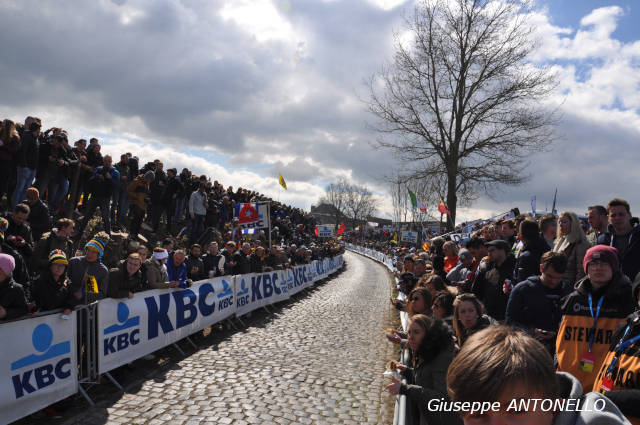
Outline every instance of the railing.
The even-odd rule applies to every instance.
[[[196,282],[189,288],[149,290],[134,294],[134,298],[116,299],[109,298],[78,307],[68,315],[60,314],[61,309],[17,320],[0,323],[0,340],[3,344],[0,373],[0,424],[14,421],[79,392],[93,405],[86,391],[89,386],[97,384],[102,374],[122,390],[122,386],[108,373],[114,369],[171,344],[183,339],[189,340],[190,335],[223,320],[237,319],[254,310],[285,300],[341,269],[343,265],[342,254],[334,257],[284,270],[233,276],[224,276]]]
[[[381,263],[387,267],[392,272],[394,272],[393,259],[386,255],[371,249],[347,243],[346,245],[346,249],[358,253]],[[406,421],[406,395],[398,395],[396,398],[394,412],[394,425],[404,425]],[[401,325],[404,332],[406,332],[408,327],[408,314],[402,310],[400,313]],[[400,356],[400,360],[404,365],[408,365],[410,361],[410,353],[408,349],[403,349]],[[406,295],[399,290],[397,298],[406,303]],[[394,278],[397,287],[398,280]],[[406,380],[404,379],[401,381],[406,384]]]

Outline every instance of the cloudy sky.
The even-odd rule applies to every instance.
[[[135,0],[59,1],[0,0],[0,86],[0,116],[22,121],[27,114],[42,117],[45,128],[57,126],[67,129],[73,139],[100,137],[104,151],[116,155],[130,150],[145,160],[160,158],[166,165],[204,172],[226,185],[249,187],[306,209],[317,201],[327,184],[342,176],[369,187],[382,199],[381,215],[391,210],[383,177],[396,167],[388,152],[374,151],[369,144],[376,138],[364,125],[371,120],[361,100],[368,94],[363,82],[392,57],[393,31],[402,32],[402,16],[413,9],[413,1],[389,0],[181,0]],[[640,193],[633,184],[639,180],[640,92],[640,31],[637,26],[640,5],[631,1],[552,0],[536,2],[536,13],[532,17],[542,41],[534,60],[556,66],[561,80],[553,99],[561,105],[562,118],[558,128],[558,140],[550,151],[532,157],[529,168],[521,171],[532,178],[522,186],[501,190],[491,199],[484,197],[459,212],[458,221],[499,213],[515,206],[528,211],[531,196],[536,196],[538,209],[550,208],[554,189],[558,187],[558,208],[583,212],[588,204],[605,203],[614,196],[624,197],[640,212]],[[279,191],[277,179],[281,171],[290,189]]]

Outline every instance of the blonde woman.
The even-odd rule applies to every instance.
[[[581,279],[585,276],[583,265],[583,259],[587,250],[591,247],[582,228],[579,219],[575,213],[567,211],[560,214],[558,221],[558,225],[557,236],[554,244],[553,251],[563,253],[568,259],[566,271],[563,275],[563,281],[573,286]]]

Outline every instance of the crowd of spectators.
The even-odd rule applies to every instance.
[[[5,119],[0,130],[0,289],[0,322],[61,308],[65,314],[78,305],[90,303],[105,297],[130,298],[137,292],[153,289],[191,286],[192,282],[213,277],[283,269],[336,255],[342,250],[336,243],[322,242],[314,235],[315,221],[310,215],[299,209],[276,202],[257,192],[242,188],[226,187],[205,175],[195,175],[185,167],[179,174],[175,168],[164,169],[163,162],[156,160],[144,163],[130,153],[123,153],[116,164],[110,155],[103,155],[98,139],[78,140],[71,147],[66,131],[53,127],[41,133],[41,119],[28,116],[22,124]],[[243,232],[235,213],[237,204],[270,202],[270,226],[253,233]]]
[[[398,290],[407,295],[407,302],[392,300],[397,309],[406,311],[410,317],[408,332],[394,330],[386,335],[389,340],[412,350],[411,364],[397,368],[409,382],[402,385],[398,379],[386,388],[394,394],[406,394],[410,402],[408,424],[458,423],[459,417],[430,411],[426,407],[431,400],[464,401],[501,401],[517,393],[529,398],[551,395],[555,397],[606,397],[606,415],[592,417],[576,415],[569,421],[567,415],[557,411],[553,417],[534,416],[541,411],[518,412],[518,420],[503,423],[626,423],[640,424],[640,221],[632,216],[630,205],[624,199],[614,198],[606,206],[596,205],[588,208],[587,220],[581,220],[575,212],[565,211],[556,216],[549,214],[537,218],[523,215],[478,225],[469,236],[455,242],[446,234],[432,238],[420,247],[397,243],[392,232],[365,239],[364,245],[394,258]],[[465,423],[499,423],[510,415],[504,411],[481,416],[466,413],[460,416]],[[442,324],[447,328],[451,346],[441,343],[436,353],[434,339],[442,338]],[[346,240],[362,246],[362,235],[347,234]]]

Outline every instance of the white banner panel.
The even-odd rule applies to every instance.
[[[136,294],[133,299],[105,299],[100,301],[98,307],[98,355],[98,369],[100,374],[104,373],[164,347],[226,318],[235,313],[234,278],[225,276],[194,283],[190,288],[169,290],[165,289],[151,290]]]
[[[282,274],[278,271],[271,271],[273,272],[257,273],[241,275],[236,276],[236,315],[239,317],[251,311],[282,300],[288,299],[291,294],[287,288],[283,291],[283,287],[287,287],[282,278]]]
[[[68,320],[62,319],[60,314],[55,314],[6,323],[0,325],[0,341],[2,341],[2,362],[5,366],[0,370],[0,423],[8,423],[35,412],[53,403],[75,394],[78,388],[76,351],[77,313],[72,311]]]

